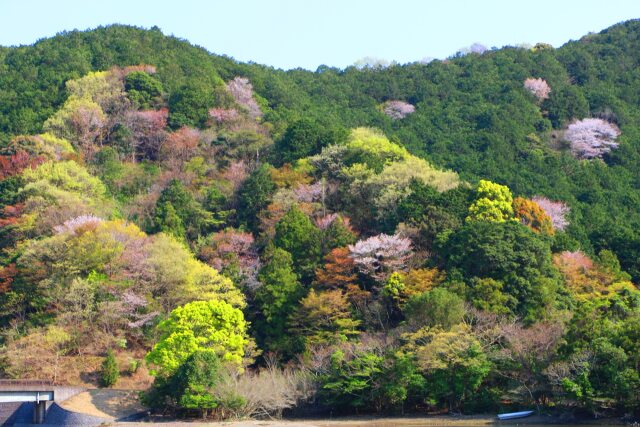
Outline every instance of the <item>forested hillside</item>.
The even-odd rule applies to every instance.
[[[1,371],[4,376],[148,388],[144,399],[149,406],[220,416],[277,414],[295,407],[348,412],[449,411],[482,412],[509,406],[561,407],[588,413],[640,414],[640,152],[640,21],[629,21],[555,49],[548,45],[474,51],[427,63],[284,71],[216,55],[154,30],[117,26],[64,33],[31,46],[0,48],[0,278]]]

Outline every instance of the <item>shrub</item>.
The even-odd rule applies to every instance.
[[[120,375],[117,363],[114,352],[110,349],[107,353],[107,355],[102,364],[99,374],[99,382],[100,386],[105,387],[111,387],[116,384],[118,380]]]

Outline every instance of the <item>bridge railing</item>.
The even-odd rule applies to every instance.
[[[47,387],[54,386],[53,381],[41,380],[35,380],[13,379],[0,379],[0,387],[24,386],[49,386]]]

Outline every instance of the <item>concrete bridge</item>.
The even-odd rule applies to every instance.
[[[0,406],[4,406],[4,404],[12,404],[33,403],[33,424],[41,424],[45,422],[47,408],[54,402],[61,402],[85,390],[84,388],[78,387],[70,387],[53,385],[52,382],[32,380],[0,380]],[[5,420],[0,420],[0,425],[7,421]]]

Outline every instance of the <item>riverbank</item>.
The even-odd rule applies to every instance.
[[[194,427],[198,426],[209,427],[397,427],[432,427],[436,426],[457,427],[470,427],[492,425],[508,427],[526,425],[530,427],[541,426],[579,425],[610,426],[626,425],[619,419],[565,419],[554,416],[536,416],[505,422],[498,421],[496,417],[487,415],[476,415],[474,416],[439,416],[387,418],[367,417],[354,417],[346,418],[313,420],[309,419],[293,420],[259,420],[204,422],[195,420],[185,421],[169,421],[159,420],[143,422],[115,422],[107,425],[115,427],[147,427],[151,425],[160,425],[164,427]]]
[[[146,409],[139,403],[137,390],[93,389],[79,394],[61,403],[62,409],[105,419],[105,425],[116,427],[148,427],[154,425],[165,427],[194,427],[198,426],[215,427],[394,427],[432,427],[436,426],[453,427],[472,427],[493,425],[502,427],[524,425],[530,427],[543,426],[547,427],[565,425],[617,426],[626,424],[618,418],[597,419],[572,417],[569,413],[536,415],[525,418],[503,422],[498,421],[495,415],[434,415],[428,416],[420,415],[400,417],[381,417],[369,416],[313,419],[309,418],[297,419],[269,420],[205,421],[195,419],[178,420],[167,417],[145,417]],[[129,419],[137,421],[116,421]]]

